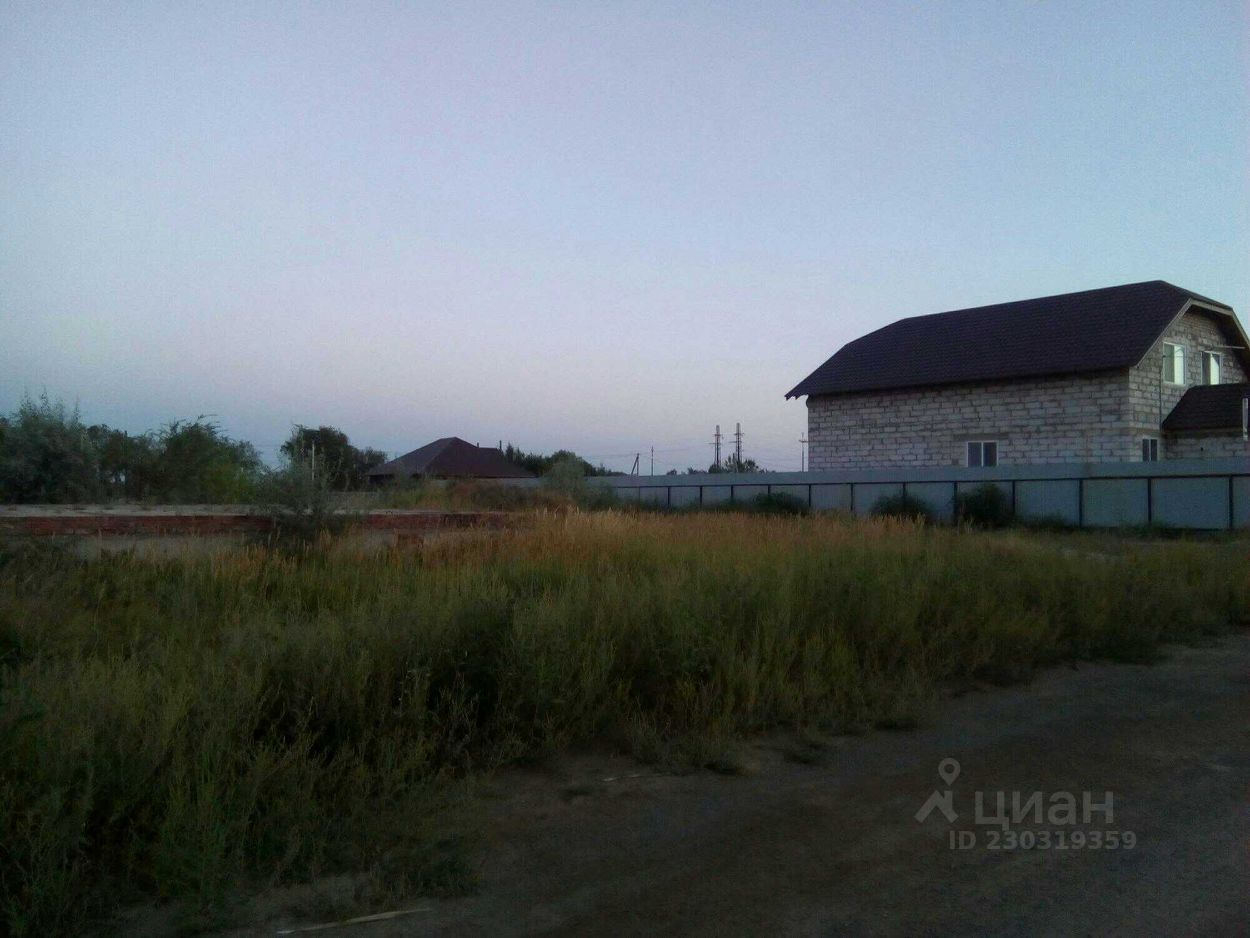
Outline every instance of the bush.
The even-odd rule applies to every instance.
[[[757,496],[746,504],[747,510],[755,513],[769,515],[805,515],[809,513],[809,507],[805,501],[793,495],[785,493],[769,493]]]
[[[82,424],[77,409],[67,409],[63,402],[52,402],[45,393],[37,401],[27,397],[22,400],[16,413],[6,420],[3,436],[0,440],[0,501],[24,503],[60,503],[89,501],[100,497],[99,458],[86,427]]]
[[[287,458],[281,469],[268,475],[259,489],[263,506],[273,520],[275,536],[279,539],[304,544],[313,542],[322,536],[342,533],[355,519],[355,515],[338,506],[332,489],[333,479],[319,458],[315,461]]]
[[[954,501],[954,515],[957,523],[964,523],[987,528],[1000,528],[1011,524],[1014,516],[1010,496],[998,485],[992,482],[984,482],[970,492],[956,494]]]
[[[1075,530],[1077,526],[1062,515],[1055,513],[1042,515],[1017,516],[1016,523],[1020,526],[1029,530],[1043,532],[1066,532]]]
[[[615,506],[618,502],[615,492],[605,485],[588,483],[582,460],[569,456],[554,463],[543,477],[543,487],[548,491],[565,497],[579,507],[587,509],[603,509]]]
[[[463,480],[449,483],[446,490],[447,504],[452,510],[519,511],[540,509],[555,510],[566,509],[577,503],[573,496],[584,498],[588,495],[589,487],[578,489],[575,485],[570,492],[563,492],[552,486],[531,487],[496,482]]]
[[[254,447],[248,442],[234,440],[225,435],[217,424],[200,417],[193,420],[173,421],[158,434],[152,494],[161,501],[192,504],[251,503],[263,487],[265,469]]]
[[[907,493],[901,493],[894,495],[882,496],[872,505],[871,514],[877,517],[894,517],[929,523],[934,522],[934,515],[930,506],[925,502]]]

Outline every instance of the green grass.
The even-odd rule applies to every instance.
[[[1073,659],[1151,660],[1165,641],[1194,641],[1220,632],[1250,616],[1244,545],[1171,542],[1090,555],[1080,538],[958,531],[899,522],[729,515],[655,516],[606,512],[535,516],[523,529],[433,543],[419,550],[353,554],[332,546],[296,553],[255,548],[210,558],[147,560],[122,555],[82,563],[48,551],[12,552],[0,561],[0,926],[17,935],[74,933],[135,902],[176,900],[188,929],[219,923],[233,897],[259,887],[346,872],[360,876],[372,895],[460,892],[473,884],[454,811],[469,780],[480,772],[574,747],[609,745],[651,759],[725,768],[734,740],[776,727],[794,727],[816,734],[916,725],[952,683],[1025,680],[1038,667]]]

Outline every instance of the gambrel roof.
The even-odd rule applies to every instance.
[[[1162,281],[1144,282],[902,319],[847,344],[788,393],[789,397],[875,391],[933,385],[1003,380],[1126,369],[1139,363],[1163,333],[1186,308],[1194,305],[1219,319],[1232,344],[1247,346],[1247,339],[1230,306]],[[1244,351],[1239,353],[1250,369],[1250,356]]]

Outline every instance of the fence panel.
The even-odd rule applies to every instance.
[[[596,477],[591,483],[609,487],[624,499],[677,507],[696,504],[713,505],[731,501],[743,503],[769,491],[794,495],[816,510],[843,510],[867,515],[881,498],[906,493],[925,502],[941,517],[949,516],[953,495],[989,482],[999,486],[1011,497],[1017,514],[1023,518],[1052,518],[1070,525],[1109,527],[1155,523],[1195,529],[1250,528],[1250,459],[1171,460],[1157,463],[1088,463],[978,468],[945,467],[817,472]],[[542,485],[541,480],[517,480],[523,486]]]

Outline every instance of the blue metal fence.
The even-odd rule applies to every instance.
[[[936,514],[949,516],[956,493],[968,491],[988,481],[998,485],[1007,493],[1017,514],[1025,518],[1051,518],[1082,527],[1158,525],[1205,530],[1250,528],[1250,458],[1121,463],[1084,463],[983,468],[954,467],[794,473],[700,474],[666,476],[619,476],[596,478],[591,482],[612,488],[621,499],[646,501],[675,507],[747,501],[761,494],[785,493],[799,498],[814,509],[868,514],[880,498],[904,493],[925,502]]]

